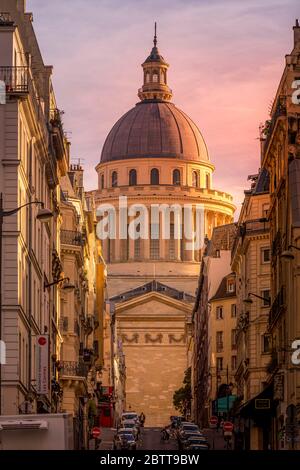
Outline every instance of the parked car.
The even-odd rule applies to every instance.
[[[128,434],[132,434],[134,437],[134,433],[132,429],[126,428],[119,428],[119,430],[118,430],[116,435]]]
[[[183,423],[179,428],[179,438],[183,438],[187,432],[200,432],[199,427],[196,425],[192,423]]]
[[[121,416],[121,424],[122,422],[130,420],[139,421],[139,417],[137,413],[133,412],[123,412]]]
[[[189,438],[205,438],[202,432],[198,431],[188,431],[183,434],[185,435],[181,437],[180,440],[183,445]]]
[[[196,443],[198,444],[191,444],[188,449],[188,450],[192,451],[209,450],[209,446],[205,444],[200,444]]]
[[[194,437],[190,437],[185,441],[184,445],[184,449],[186,450],[190,450],[192,446],[193,450],[195,446],[199,446],[199,445],[203,446],[207,446],[209,449],[209,445],[207,439],[204,437],[200,437],[192,436]]]
[[[134,435],[131,433],[123,433],[123,432],[117,434],[114,439],[113,448],[115,450],[122,450],[126,449],[131,450],[136,450],[136,441]]]
[[[135,420],[127,420],[123,421],[123,428],[127,429],[131,429],[131,430],[135,437],[135,439],[138,439],[139,435],[139,429]]]

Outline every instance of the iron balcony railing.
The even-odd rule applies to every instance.
[[[275,298],[269,312],[269,324],[270,326],[274,324],[277,320],[283,311],[285,306],[285,290],[284,286],[282,286]]]
[[[61,230],[60,235],[60,239],[62,244],[80,246],[82,246],[84,242],[83,238],[81,233],[77,231],[65,230]]]
[[[26,66],[0,66],[0,80],[4,82],[6,86],[6,94],[15,93],[23,94],[29,92],[29,68]]]
[[[75,377],[87,377],[89,370],[89,366],[85,363],[73,361],[61,361],[60,364],[60,376]]]

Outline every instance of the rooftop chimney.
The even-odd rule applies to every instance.
[[[296,23],[294,27],[293,26],[294,36],[294,46],[298,45],[299,43],[300,45],[300,30],[299,21],[300,20],[296,19]]]

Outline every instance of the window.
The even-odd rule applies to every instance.
[[[173,172],[173,185],[180,185],[181,181],[179,180],[181,179],[180,176],[180,170],[176,169]]]
[[[268,248],[262,248],[261,253],[262,251],[262,263],[269,263],[270,261],[270,249]]]
[[[175,258],[175,247],[174,230],[174,223],[170,223],[170,232],[169,249],[169,258],[170,260],[174,260]]]
[[[198,187],[199,185],[198,179],[198,175],[197,171],[193,171],[192,174],[192,186],[194,187]]]
[[[157,168],[153,168],[151,171],[151,175],[150,180],[151,185],[158,185],[159,183],[159,170]]]
[[[223,369],[223,357],[217,357],[216,359],[216,363],[217,369],[218,371],[222,371]]]
[[[263,218],[267,217],[269,209],[269,203],[266,203],[262,205],[262,217],[265,217]]]
[[[150,75],[148,71],[145,76],[145,82],[148,83],[150,82]]]
[[[270,307],[270,289],[265,289],[261,291],[261,298],[262,296],[264,300],[262,302],[263,307]]]
[[[155,84],[156,83],[158,82],[158,73],[157,71],[153,71],[152,80]]]
[[[236,349],[237,347],[237,340],[236,342],[237,336],[237,331],[236,329],[232,329],[231,332],[231,347],[232,349]]]
[[[223,351],[223,331],[217,331],[216,334],[216,352],[218,353]]]
[[[159,230],[159,225],[157,224],[151,224],[151,230],[150,249],[150,259],[154,260],[158,260],[160,257],[160,249]]]
[[[104,189],[104,174],[101,174],[100,177],[100,189]]]
[[[231,304],[231,318],[236,318],[237,314],[236,316],[236,304]]]
[[[139,260],[141,255],[141,249],[140,251],[141,244],[141,240],[142,239],[138,238],[134,240],[134,258],[135,260]]]
[[[136,185],[137,183],[137,173],[135,169],[131,169],[129,172],[129,185],[132,186]]]
[[[218,320],[223,319],[223,306],[218,306],[216,309],[216,319]]]
[[[139,238],[135,239],[134,242],[134,258],[135,260],[139,260],[141,255],[141,239],[139,235]],[[140,225],[139,223],[136,227],[136,232],[140,234]]]
[[[262,335],[262,353],[269,353],[271,350],[271,335],[267,334],[263,334],[265,335]]]
[[[113,171],[111,177],[111,186],[113,187],[117,187],[118,183],[118,175],[116,171]]]
[[[233,293],[235,290],[235,281],[233,279],[229,279],[227,283],[227,290],[229,293]]]
[[[231,356],[231,368],[232,370],[236,370],[237,364],[237,356],[235,355],[233,356]]]
[[[207,172],[206,177],[206,188],[209,189],[210,189],[210,176]]]

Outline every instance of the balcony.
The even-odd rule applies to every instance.
[[[82,246],[84,243],[84,241],[81,233],[77,231],[65,230],[61,230],[60,232],[60,236],[61,244],[69,245]]]
[[[285,306],[285,289],[283,285],[280,290],[276,296],[271,307],[269,314],[269,326],[270,326],[274,325],[284,310]]]
[[[63,128],[62,117],[63,112],[57,109],[52,109],[50,112],[50,118],[51,130],[53,146],[55,150],[56,158],[59,160],[63,160],[67,153],[65,144],[66,140]]]
[[[269,126],[265,127],[265,132],[266,138],[264,142],[264,152],[266,152],[269,146],[278,118],[285,116],[286,116],[287,111],[286,110],[286,101],[284,96],[279,96],[273,113],[270,121],[268,121],[268,125]]]
[[[67,377],[80,377],[87,378],[87,377],[89,370],[89,366],[85,363],[73,361],[61,361],[60,364],[60,368],[59,373],[61,378],[62,376]]]
[[[0,66],[0,80],[4,82],[6,86],[6,95],[21,95],[29,93],[29,68],[25,66],[19,66],[15,67],[11,66]]]

